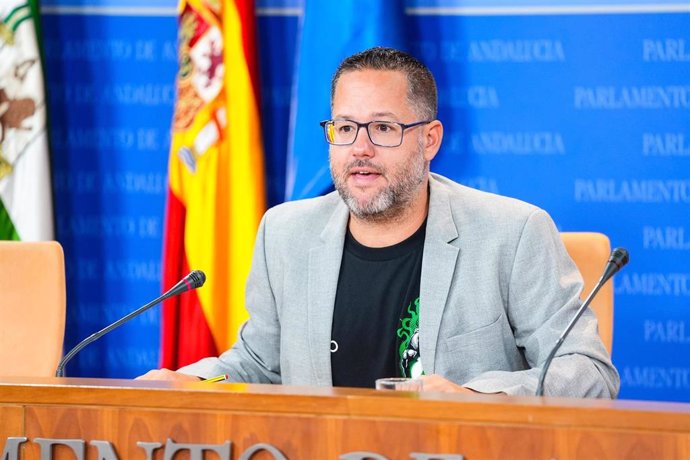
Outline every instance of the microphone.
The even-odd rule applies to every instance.
[[[568,325],[559,338],[556,344],[548,356],[541,371],[535,396],[543,396],[544,388],[544,381],[546,374],[555,355],[567,336],[600,289],[608,280],[624,266],[628,263],[629,259],[628,251],[624,248],[614,248],[611,254],[601,277],[598,281],[593,289],[582,304]]]
[[[200,287],[205,283],[206,277],[202,271],[195,270],[191,272],[165,293],[152,301],[86,338],[69,351],[62,359],[57,366],[55,377],[64,377],[64,367],[76,354],[89,344],[138,315],[166,299]]]

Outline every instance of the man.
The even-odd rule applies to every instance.
[[[391,49],[375,48],[347,58],[338,68],[331,85],[332,119],[322,123],[330,149],[330,169],[337,191],[319,198],[282,204],[266,212],[259,229],[246,297],[250,320],[242,327],[237,345],[217,358],[208,358],[174,372],[166,370],[150,371],[144,379],[191,379],[229,373],[231,381],[372,387],[377,377],[423,375],[424,391],[440,391],[535,394],[540,366],[577,309],[583,281],[565,250],[553,222],[544,211],[523,202],[470,189],[429,172],[429,165],[441,146],[444,126],[436,119],[437,97],[435,82],[429,70],[410,55]],[[590,310],[585,313],[555,357],[545,382],[545,394],[578,397],[616,397],[620,380],[598,335],[595,317]]]

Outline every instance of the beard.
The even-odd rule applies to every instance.
[[[385,168],[367,159],[359,159],[351,161],[339,172],[335,171],[331,160],[331,175],[336,189],[352,214],[361,220],[378,221],[393,220],[402,215],[415,197],[420,185],[428,174],[429,162],[424,159],[422,139],[419,140],[416,153],[412,156],[412,160],[396,171],[390,172]],[[388,180],[388,185],[369,198],[357,198],[347,184],[350,169],[363,167],[371,168]]]

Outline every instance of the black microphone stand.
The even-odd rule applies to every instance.
[[[551,351],[547,358],[540,374],[538,385],[536,392],[536,396],[543,396],[544,388],[544,382],[546,374],[555,355],[564,341],[566,337],[584,312],[587,308],[602,286],[605,284],[606,280],[602,282],[603,278],[601,278],[593,290],[582,304],[575,315],[570,322],[567,327],[560,336],[556,344]]]
[[[603,274],[591,292],[582,304],[573,318],[560,336],[556,344],[549,354],[540,373],[537,389],[535,395],[538,396],[543,396],[544,390],[544,383],[545,377],[553,359],[563,342],[583,313],[588,307],[593,299],[604,284],[619,270],[629,261],[628,251],[623,248],[617,248],[613,250]]]
[[[86,338],[79,343],[66,354],[59,363],[56,372],[55,377],[64,377],[64,367],[79,351],[102,336],[142,313],[152,307],[169,298],[199,287],[205,283],[205,276],[202,271],[195,270],[186,277],[185,280],[181,281],[175,286],[167,292],[150,302],[125,316]],[[189,278],[191,279],[185,282]]]

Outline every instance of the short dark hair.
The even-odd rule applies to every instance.
[[[422,118],[433,121],[437,116],[438,100],[436,82],[430,70],[412,55],[396,49],[383,47],[374,47],[346,58],[338,67],[331,81],[331,105],[333,100],[337,83],[343,74],[351,71],[366,70],[381,70],[400,71],[406,75],[408,83],[408,100]]]

